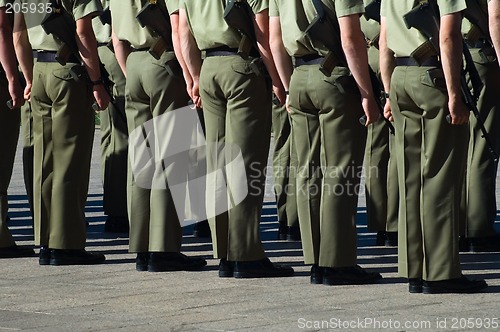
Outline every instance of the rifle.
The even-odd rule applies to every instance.
[[[489,28],[488,21],[489,19],[487,13],[482,9],[477,0],[466,0],[467,7],[464,11],[464,16],[471,22],[472,26],[466,37],[468,42],[474,45],[481,39],[485,40],[486,42],[479,51],[479,54],[485,63],[495,62],[496,58],[496,55],[494,51],[493,44]]]
[[[72,56],[78,60],[79,65],[72,67],[70,70],[71,75],[76,81],[81,80],[85,80],[90,84],[92,84],[87,72],[84,66],[75,37],[76,33],[76,23],[70,15],[57,1],[52,1],[52,10],[43,20],[41,24],[42,27],[47,34],[51,34],[59,40],[63,44],[57,52],[56,59],[61,65],[65,66]],[[99,62],[101,77],[104,86],[106,90],[111,98],[111,102],[113,103],[113,97],[112,88],[114,84],[109,78],[109,74],[100,60]],[[99,111],[99,105],[95,101],[92,106],[94,111]]]
[[[102,13],[99,17],[100,22],[101,20],[102,25],[111,25],[112,22],[111,17],[111,12],[109,6],[105,8]]]
[[[257,49],[257,45],[256,36],[253,25],[253,17],[254,15],[251,8],[246,0],[229,0],[224,12],[224,19],[229,26],[237,30],[242,36],[237,53],[244,59],[248,59],[251,53],[253,48]]]
[[[146,27],[150,28],[155,35],[160,38],[153,44],[149,50],[149,53],[157,60],[159,60],[164,52],[168,50],[173,50],[172,29],[168,13],[164,8],[157,4],[157,0],[150,0],[141,10],[137,15],[136,18],[142,28]]]
[[[428,54],[434,54],[439,55],[439,32],[440,20],[439,9],[433,1],[422,1],[419,5],[403,16],[407,29],[414,28],[419,31],[429,40],[410,55],[419,63],[425,59],[422,58],[423,50]],[[493,144],[481,118],[477,107],[477,103],[482,89],[484,85],[474,64],[472,57],[464,40],[463,41],[463,53],[464,61],[461,71],[461,91],[464,102],[469,110],[472,112],[477,120],[477,124],[485,141],[492,158],[497,163],[499,156],[495,150]],[[468,73],[473,91],[470,90],[467,81],[467,75]],[[446,117],[447,122],[451,124],[451,117],[448,113]]]
[[[348,68],[347,61],[341,45],[340,27],[338,21],[332,18],[327,14],[327,10],[321,0],[311,0],[314,6],[317,14],[308,27],[305,32],[312,41],[316,41],[324,45],[329,51],[320,66],[320,70],[325,76],[330,76],[334,67],[340,65]],[[384,117],[381,96],[382,89],[380,82],[372,69],[368,65],[369,74],[373,90],[379,111],[382,117],[389,128],[391,134],[394,134],[394,128],[391,122]],[[366,125],[366,116],[363,115],[359,120],[362,125]]]
[[[371,19],[379,23],[380,25],[380,18],[381,4],[381,0],[372,0],[370,3],[365,6],[365,11],[364,15],[367,21]]]

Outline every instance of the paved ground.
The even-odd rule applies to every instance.
[[[217,275],[217,261],[211,258],[211,246],[210,242],[192,238],[190,228],[185,230],[183,251],[188,254],[203,256],[209,261],[205,272],[152,273],[135,271],[134,255],[127,253],[128,238],[103,234],[102,194],[99,166],[99,147],[95,144],[92,177],[87,209],[89,223],[88,248],[106,253],[108,264],[89,267],[63,267],[39,266],[36,258],[0,260],[0,330],[70,331],[286,331],[342,329],[347,330],[436,331],[459,331],[500,330],[500,258],[500,254],[462,254],[463,269],[467,275],[476,275],[487,279],[490,286],[484,293],[473,295],[433,295],[409,294],[404,280],[397,276],[397,249],[373,246],[374,234],[366,232],[364,202],[360,200],[358,223],[359,245],[359,264],[380,272],[384,278],[379,285],[330,287],[319,285],[310,285],[308,277],[309,268],[302,265],[301,244],[275,240],[277,225],[271,191],[267,189],[267,197],[262,218],[262,234],[267,252],[272,260],[289,264],[295,268],[297,274],[293,278],[252,280],[219,279]],[[19,154],[11,187],[11,227],[19,244],[33,244],[27,203],[22,184],[22,176]]]

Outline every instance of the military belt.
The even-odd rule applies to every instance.
[[[434,67],[441,67],[441,63],[437,57],[431,57],[419,63],[413,58],[411,57],[396,57],[395,59],[396,63],[396,66],[413,66]]]
[[[43,63],[41,62],[49,63],[54,62],[58,62],[56,58],[57,56],[57,52],[53,51],[37,51],[36,54],[37,61]],[[66,62],[69,63],[80,63],[76,57],[77,56],[72,55],[71,54]]]
[[[227,46],[221,46],[219,47],[213,48],[205,50],[206,54],[206,57],[219,56],[231,56],[238,55],[238,48],[231,48]]]
[[[310,54],[312,55],[308,55],[300,57],[295,57],[294,60],[295,67],[297,67],[305,65],[314,65],[323,63],[324,57],[320,56],[316,54]]]

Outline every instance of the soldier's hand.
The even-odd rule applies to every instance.
[[[389,99],[386,99],[386,102],[384,106],[384,117],[390,121],[392,122],[394,121],[392,112]]]
[[[30,101],[31,99],[31,93],[32,87],[32,83],[27,83],[24,89],[24,98],[26,101]]]
[[[461,99],[455,102],[451,101],[448,102],[449,111],[451,120],[450,118],[450,124],[455,125],[460,125],[467,124],[469,121],[470,112],[462,100]]]
[[[362,98],[362,106],[365,114],[366,120],[365,124],[366,128],[369,125],[378,121],[380,115],[377,104],[376,103],[373,97],[368,97],[366,98]]]
[[[108,106],[111,100],[111,98],[109,94],[106,90],[103,84],[98,84],[93,86],[93,92],[94,98],[97,104],[100,111],[105,110]]]
[[[11,81],[13,82],[9,82],[8,86],[9,92],[11,98],[10,105],[9,105],[11,109],[16,109],[20,107],[24,104],[25,101],[23,96],[23,92],[21,87],[17,81]]]
[[[281,106],[285,105],[287,97],[285,91],[284,87],[280,84],[281,85],[277,86],[273,84],[273,91],[279,102],[279,106]]]
[[[199,90],[199,81],[197,80],[193,80],[192,95],[192,99],[197,108],[203,108]]]

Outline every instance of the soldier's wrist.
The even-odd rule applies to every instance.
[[[96,80],[92,80],[91,82],[93,86],[102,85],[104,85],[104,82],[102,78],[101,77]]]

